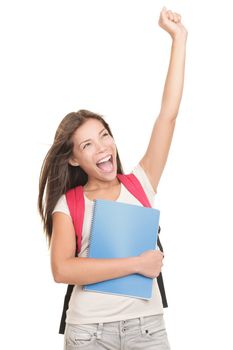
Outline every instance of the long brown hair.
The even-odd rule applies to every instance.
[[[39,180],[38,208],[43,224],[43,229],[48,240],[48,245],[50,247],[52,231],[52,212],[60,196],[66,193],[70,189],[79,185],[84,186],[88,180],[88,174],[79,166],[73,166],[69,164],[69,160],[72,155],[74,145],[71,139],[75,131],[90,118],[98,119],[108,131],[111,136],[113,137],[112,133],[108,124],[105,120],[103,116],[84,109],[82,109],[77,112],[71,112],[65,116],[59,125],[55,134],[54,140],[52,145],[48,151],[42,164]],[[118,151],[117,152],[117,173],[124,174]]]

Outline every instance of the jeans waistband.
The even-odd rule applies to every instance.
[[[83,325],[86,329],[90,327],[90,330],[94,330],[96,332],[97,338],[100,338],[103,331],[107,333],[113,333],[111,334],[121,333],[119,334],[131,333],[140,331],[143,334],[147,332],[147,324],[149,323],[153,323],[153,322],[158,315],[150,315],[148,316],[142,316],[130,319],[125,319],[117,321],[109,322],[103,322],[87,324]],[[82,324],[78,326],[82,327]]]

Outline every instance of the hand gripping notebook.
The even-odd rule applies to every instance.
[[[94,204],[88,255],[89,258],[123,258],[133,256],[137,256],[147,250],[153,250],[157,248],[157,235],[159,223],[160,210],[150,207],[150,208],[142,206],[102,199],[95,199]],[[152,292],[152,287],[153,279],[136,273],[125,276],[86,285],[82,288],[86,291],[91,291],[121,295],[132,297],[147,299],[151,298]]]

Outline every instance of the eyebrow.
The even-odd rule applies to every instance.
[[[92,139],[88,139],[83,141],[79,144],[79,146],[83,143],[91,140]],[[101,132],[105,130],[107,128],[104,128],[98,133],[101,134]]]

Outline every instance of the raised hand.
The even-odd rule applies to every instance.
[[[158,22],[159,26],[169,33],[173,39],[177,38],[178,36],[182,36],[187,39],[188,32],[187,30],[181,22],[181,15],[175,12],[170,11],[172,10],[167,10],[164,6],[161,12],[160,11],[160,16]]]

